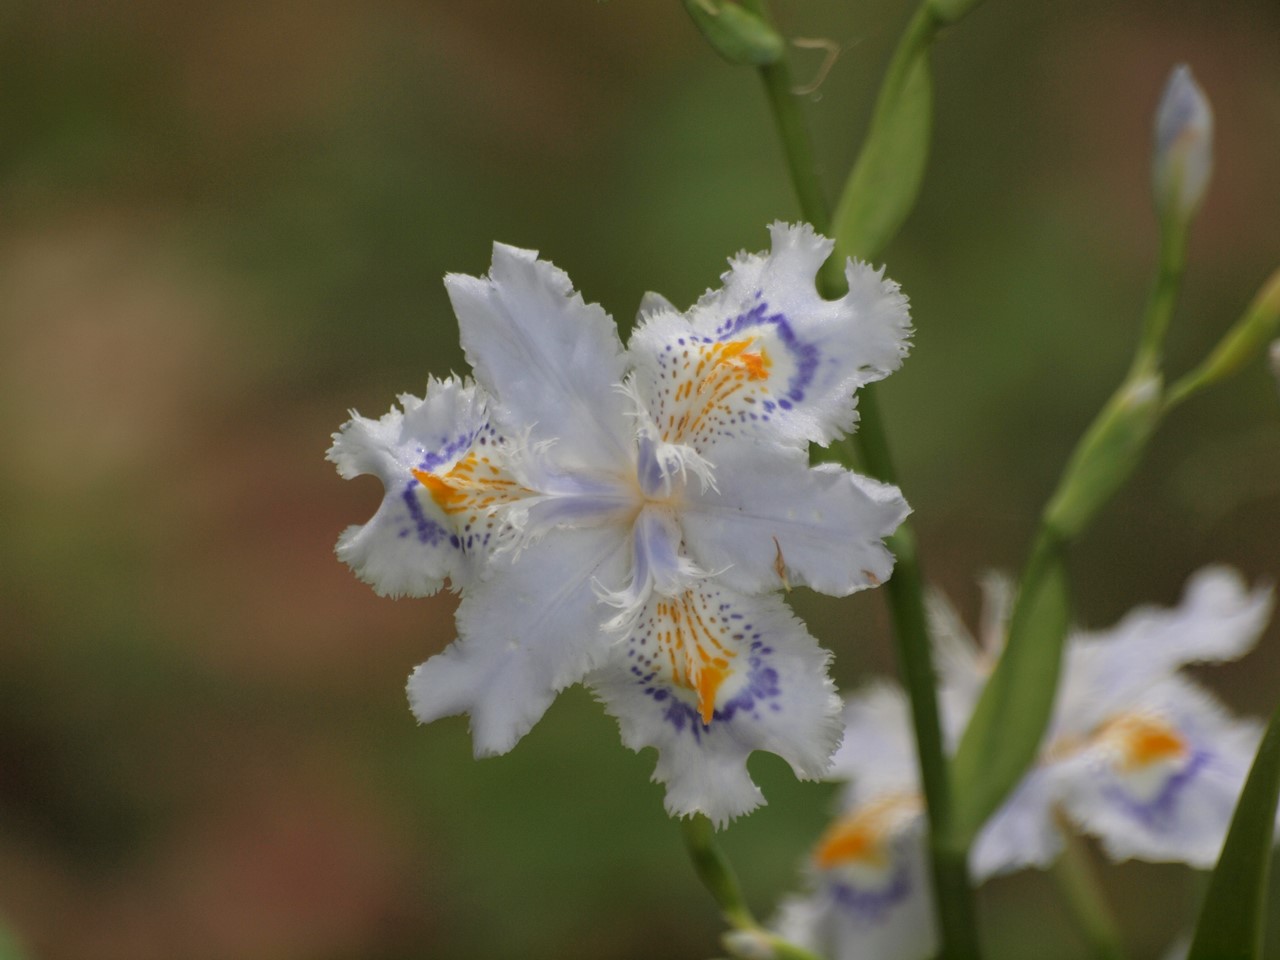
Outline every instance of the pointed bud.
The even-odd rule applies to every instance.
[[[1188,221],[1201,203],[1212,172],[1213,115],[1209,102],[1185,64],[1180,64],[1171,72],[1155,114],[1155,146],[1153,158],[1153,186],[1156,204],[1162,218],[1172,217],[1183,222]]]
[[[732,64],[762,66],[775,62],[780,59],[785,49],[784,41],[765,20],[732,0],[684,0],[684,7],[705,38],[719,55]]]

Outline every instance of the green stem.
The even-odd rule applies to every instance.
[[[943,25],[927,2],[915,11],[904,32],[886,70],[885,77],[878,95],[872,121],[872,126],[900,95],[916,58],[930,46]]]
[[[718,904],[726,921],[738,933],[733,936],[745,936],[754,950],[765,950],[777,960],[823,960],[811,952],[788,942],[760,925],[747,906],[739,883],[727,858],[715,843],[713,824],[704,815],[696,815],[681,822],[687,849],[699,878]],[[733,951],[735,940],[726,935],[725,946]]]
[[[786,56],[759,69],[780,139],[785,148],[785,158],[803,217],[822,233],[828,230],[830,215],[827,197],[815,173],[817,167],[816,156],[809,130],[797,103],[791,71]],[[743,0],[742,6],[767,22],[769,18],[765,0]]]
[[[1156,279],[1146,303],[1141,337],[1128,380],[1157,373],[1161,364],[1164,338],[1170,322],[1185,269],[1187,245],[1187,225],[1167,220],[1161,223],[1161,235],[1159,259]]]
[[[949,774],[945,756],[924,601],[923,582],[912,528],[905,522],[888,542],[896,558],[894,576],[886,583],[901,671],[910,697],[930,829],[930,850],[944,957],[969,959],[979,955],[975,914],[967,867],[967,849],[949,845],[952,806]],[[802,213],[819,232],[830,233],[830,209],[818,177],[812,144],[784,59],[760,69]],[[896,473],[873,388],[864,386],[859,395],[860,425],[852,440],[867,471],[884,482],[896,483]],[[912,59],[935,35],[938,22],[924,6],[915,14],[892,60],[880,99],[897,94],[893,84],[902,85]],[[839,257],[831,257],[824,266],[819,285],[824,296],[837,297],[843,292],[844,278]],[[767,20],[764,0],[743,0],[743,6]]]
[[[699,878],[717,902],[730,925],[738,929],[756,929],[758,925],[743,897],[740,885],[730,863],[714,842],[714,827],[705,815],[698,814],[681,822],[687,849]]]
[[[1052,867],[1051,873],[1065,900],[1071,913],[1098,960],[1127,960],[1115,917],[1104,897],[1093,863],[1079,838],[1068,833],[1064,851]]]

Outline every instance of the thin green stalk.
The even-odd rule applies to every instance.
[[[1161,226],[1160,252],[1156,278],[1145,307],[1141,337],[1128,380],[1153,375],[1160,369],[1164,338],[1170,323],[1186,264],[1187,236],[1186,226],[1164,221]]]
[[[886,584],[903,679],[910,695],[931,836],[930,849],[944,957],[969,959],[979,955],[975,915],[966,864],[967,850],[945,845],[951,835],[951,789],[943,743],[923,594],[923,579],[916,554],[914,533],[905,522],[888,543],[896,558],[894,575]],[[792,86],[789,68],[784,59],[760,69],[802,213],[820,233],[830,232],[830,209],[818,177],[812,142]],[[864,386],[859,395],[860,427],[853,440],[864,467],[876,478],[896,484],[896,473],[873,389]],[[936,19],[923,6],[912,20],[890,66],[884,85],[901,84],[912,59],[936,31]],[[844,282],[839,255],[829,259],[819,280],[824,297],[840,296]],[[767,20],[764,0],[744,0],[744,6]]]
[[[1067,833],[1066,848],[1050,870],[1053,878],[1062,893],[1074,920],[1092,948],[1094,956],[1100,960],[1127,960],[1115,917],[1104,896],[1089,854],[1077,836]]]
[[[785,148],[785,158],[803,217],[822,233],[828,230],[830,218],[829,203],[816,173],[816,156],[808,127],[797,105],[792,74],[785,56],[775,62],[759,68],[779,137]],[[769,20],[765,0],[743,0],[742,6],[765,20]]]
[[[720,907],[724,918],[734,930],[724,938],[725,947],[737,955],[760,955],[759,950],[778,960],[823,960],[816,955],[783,939],[759,924],[747,905],[739,883],[727,858],[715,843],[713,825],[704,815],[696,815],[681,822],[687,849],[699,878]]]
[[[927,2],[917,8],[907,26],[893,54],[877,99],[876,109],[877,113],[899,96],[915,59],[930,46],[943,24]]]
[[[758,925],[745,901],[739,883],[730,863],[714,842],[714,828],[709,819],[700,814],[681,821],[686,846],[698,877],[719,905],[725,918],[731,926],[740,929],[752,929]]]

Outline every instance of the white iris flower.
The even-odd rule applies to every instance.
[[[1273,596],[1267,587],[1250,591],[1235,571],[1213,566],[1194,575],[1176,609],[1138,608],[1108,631],[1069,635],[1054,712],[1037,763],[978,835],[969,863],[976,880],[1030,866],[1047,869],[1062,851],[1066,825],[1096,837],[1110,858],[1184,863],[1206,869],[1215,862],[1261,734],[1256,722],[1231,717],[1214,697],[1180,671],[1186,664],[1231,661],[1250,650],[1270,617]],[[898,688],[880,683],[849,699],[845,712],[846,734],[830,776],[848,781],[840,816],[819,844],[807,869],[812,893],[784,902],[776,927],[785,938],[840,960],[922,960],[937,951],[925,854],[918,771],[907,702]],[[983,625],[976,643],[948,603],[937,597],[932,610],[945,734],[954,747],[1003,647],[1012,590],[1005,580],[987,582]]]
[[[797,584],[840,597],[884,581],[894,560],[882,543],[909,511],[898,490],[831,464],[809,466],[808,444],[832,442],[854,427],[856,388],[888,375],[905,356],[910,328],[906,297],[879,272],[852,260],[846,266],[849,294],[827,302],[815,291],[815,274],[833,246],[809,227],[773,224],[771,253],[734,257],[723,284],[684,313],[650,294],[626,350],[606,312],[575,294],[567,275],[532,252],[496,244],[488,277],[450,275],[446,281],[476,382],[431,382],[424,401],[410,396],[378,422],[353,415],[328,453],[345,478],[369,472],[382,478],[387,494],[372,521],[342,534],[337,553],[380,593],[425,596],[449,581],[463,592],[456,643],[418,668],[408,681],[411,706],[421,722],[467,712],[477,756],[505,753],[528,731],[564,687],[584,680],[619,721],[624,744],[660,751],[655,777],[665,783],[671,814],[704,813],[721,824],[763,802],[744,762],[755,748],[778,753],[804,778],[822,776],[840,736],[839,701],[825,672],[828,657],[791,613],[778,591]]]
[[[902,691],[888,683],[876,683],[848,700],[845,710],[845,738],[833,761],[831,778],[849,780],[840,800],[841,812],[818,843],[805,868],[808,893],[784,899],[773,927],[785,940],[833,960],[926,960],[936,955],[939,945],[934,921],[932,889],[926,857],[924,813],[909,709]]]

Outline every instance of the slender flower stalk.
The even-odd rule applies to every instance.
[[[724,935],[723,941],[727,950],[741,960],[823,960],[811,952],[790,942],[759,924],[747,904],[731,864],[715,842],[713,824],[706,816],[696,815],[681,822],[686,845],[698,877],[720,907],[725,919],[733,929]]]
[[[1160,225],[1160,252],[1156,279],[1146,305],[1141,338],[1130,377],[1150,376],[1159,369],[1163,339],[1168,328],[1186,264],[1188,232],[1191,220],[1203,200],[1212,170],[1213,118],[1209,102],[1186,65],[1179,65],[1172,71],[1155,113],[1152,165],[1152,190]]]
[[[888,543],[896,559],[895,576],[886,584],[904,683],[910,692],[930,834],[931,864],[943,937],[944,956],[976,957],[979,953],[974,909],[966,865],[966,849],[951,842],[951,786],[943,745],[924,602],[923,579],[916,552],[916,541],[908,522],[903,523]],[[830,222],[831,215],[817,171],[811,137],[794,93],[786,58],[759,68],[803,214],[822,231]],[[864,467],[875,477],[891,484],[896,472],[873,389],[864,389],[860,395],[860,428],[851,440]],[[885,102],[892,90],[904,83],[907,68],[933,38],[940,23],[924,5],[913,17],[892,61],[879,102]],[[826,297],[839,296],[839,257],[833,257],[819,277],[819,288]],[[745,7],[767,20],[764,0],[744,0]]]
[[[1169,390],[1165,402],[1166,411],[1181,403],[1199,391],[1233,375],[1246,363],[1259,353],[1269,349],[1272,368],[1280,378],[1280,354],[1274,342],[1269,348],[1265,345],[1280,332],[1280,268],[1267,280],[1243,315],[1228,331],[1213,351],[1201,364],[1174,383]]]
[[[1067,835],[1062,853],[1052,867],[1050,871],[1081,932],[1091,947],[1096,960],[1127,960],[1114,914],[1104,895],[1088,851],[1080,839],[1073,835]]]

